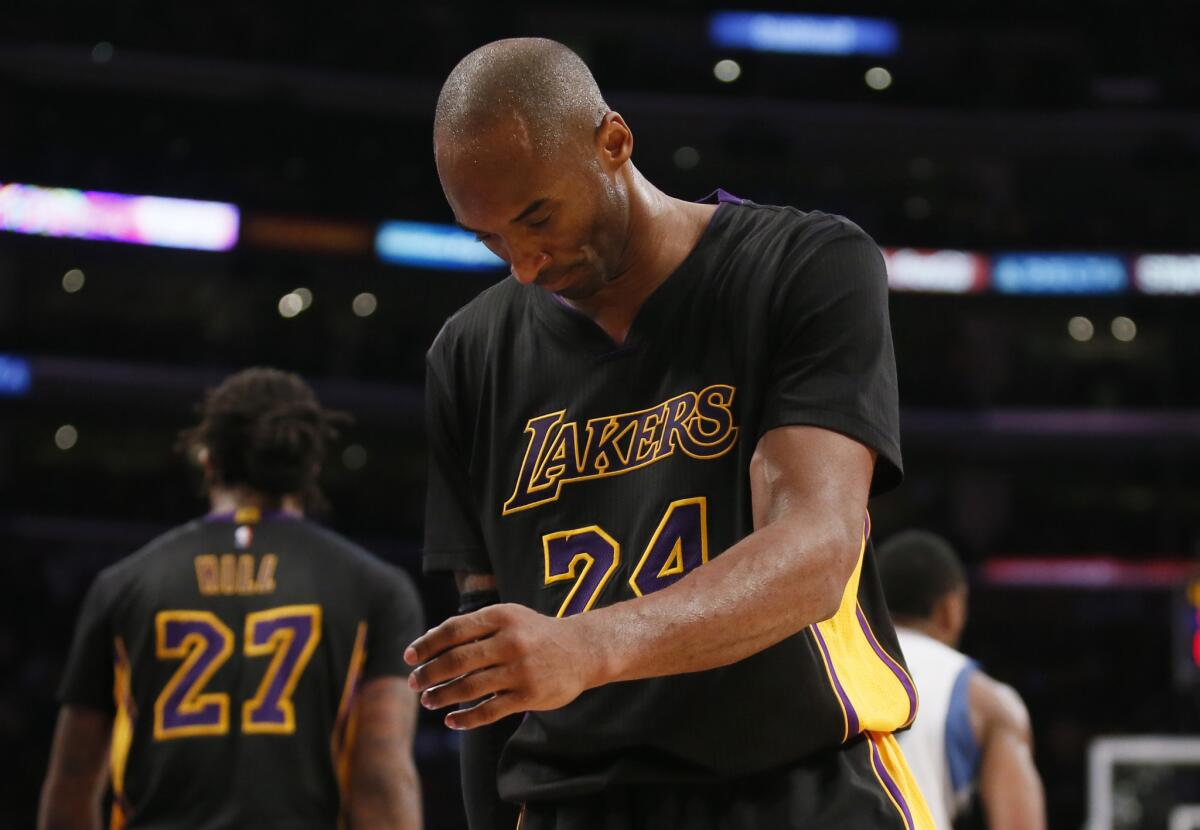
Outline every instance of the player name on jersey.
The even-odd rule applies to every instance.
[[[581,452],[579,423],[575,421],[564,421],[565,409],[531,418],[525,428],[529,441],[513,495],[504,503],[504,515],[556,500],[565,484],[616,475],[646,466],[671,456],[677,448],[693,458],[708,459],[723,455],[735,445],[738,432],[731,409],[736,389],[730,385],[713,384],[697,392],[685,392],[646,409],[589,419],[584,427],[586,439]]]
[[[275,554],[264,554],[256,564],[255,555],[226,553],[222,554],[203,554],[195,557],[195,570],[200,594],[204,596],[227,595],[252,595],[269,594],[275,591],[275,576],[278,558]]]

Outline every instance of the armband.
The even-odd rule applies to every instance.
[[[467,614],[500,602],[500,596],[498,590],[490,590],[472,591],[461,594],[458,610],[458,614]]]

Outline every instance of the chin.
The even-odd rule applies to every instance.
[[[554,293],[568,300],[578,301],[591,298],[604,288],[606,283],[603,275],[590,270],[581,274],[581,278],[570,283]]]
[[[594,296],[599,291],[602,286],[590,283],[570,285],[555,293],[562,298],[573,301],[579,301],[588,299]]]

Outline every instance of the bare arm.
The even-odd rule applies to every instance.
[[[518,711],[559,708],[588,688],[611,682],[705,670],[738,661],[836,613],[861,548],[865,511],[874,462],[873,452],[841,434],[814,427],[790,426],[769,431],[760,441],[749,469],[756,531],[711,561],[660,592],[565,619],[548,618],[521,606],[499,605],[447,621],[414,642],[405,656],[411,664],[424,664],[409,677],[413,688],[424,691],[423,704],[433,709],[494,695],[477,706],[447,715],[446,723],[455,728],[477,727]]]
[[[980,793],[990,830],[1045,830],[1046,824],[1043,787],[1032,757],[1032,733],[1028,713],[1018,694],[1010,687],[994,680],[981,672],[975,672],[971,678],[968,692],[972,726],[981,743]]]
[[[381,677],[366,682],[360,691],[357,707],[357,726],[348,785],[346,813],[350,830],[372,830],[377,827],[392,830],[418,830],[421,826],[421,796],[419,780],[412,756],[412,742],[416,718],[416,697],[402,677]]]
[[[101,801],[104,791],[112,723],[112,714],[81,706],[64,705],[59,714],[46,778],[42,790],[38,821],[38,830],[98,830],[101,826]]]

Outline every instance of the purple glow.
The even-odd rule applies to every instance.
[[[0,185],[0,230],[24,234],[121,242],[142,245],[215,251],[230,250],[238,240],[239,212],[233,204],[148,196],[139,196],[59,188],[47,188],[11,183]]]
[[[1154,559],[1141,562],[1126,562],[1112,556],[1090,556],[1086,557],[1024,557],[991,559],[984,564],[980,572],[982,582],[992,586],[1016,586],[1038,588],[1102,589],[1170,589],[1182,585],[1195,570],[1195,562],[1189,559]]]

